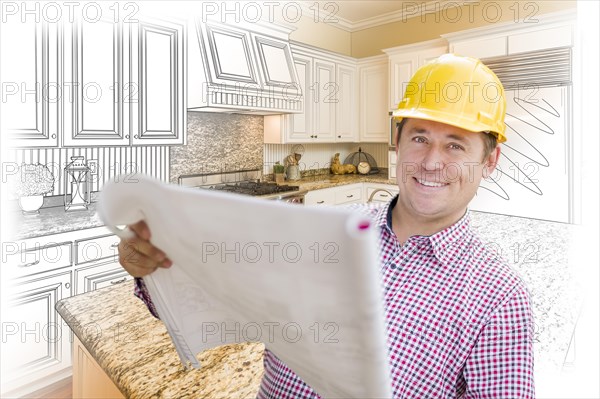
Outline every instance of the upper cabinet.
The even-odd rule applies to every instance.
[[[292,49],[295,67],[304,104],[303,112],[294,114],[265,116],[265,143],[283,143],[358,142],[358,84],[356,60],[303,45],[294,44]]]
[[[5,99],[3,106],[2,132],[9,137],[8,144],[12,147],[74,147],[146,145],[176,145],[185,143],[187,97],[186,92],[186,22],[172,19],[166,20],[138,18],[136,23],[115,22],[108,16],[97,20],[75,19],[58,23],[36,23],[34,18],[27,18],[23,24],[18,18],[8,18],[2,29],[2,82]]]
[[[408,83],[415,72],[419,67],[447,52],[448,50],[447,42],[443,38],[424,42],[382,50],[388,54],[389,61],[389,101],[388,106],[390,110],[395,110],[402,99]]]
[[[178,22],[145,19],[136,24],[132,25],[131,42],[132,47],[131,51],[132,57],[130,89],[130,101],[126,103],[130,108],[132,144],[137,145],[167,145],[184,144],[186,125],[187,97],[185,80],[187,60],[185,51],[186,45],[185,24]]]
[[[141,19],[136,23],[115,23],[109,20],[91,23],[78,21],[68,25],[65,34],[65,81],[72,82],[70,101],[64,101],[64,146],[153,145],[184,144],[186,123],[185,48],[185,23],[150,19]]]
[[[27,18],[25,22],[15,18],[8,18],[2,25],[1,46],[2,50],[1,65],[2,75],[3,107],[1,127],[3,135],[7,135],[9,145],[17,147],[57,147],[60,129],[58,84],[60,60],[59,31],[60,27],[55,24],[37,24],[33,18]]]
[[[387,143],[389,139],[389,117],[387,108],[388,78],[388,65],[386,56],[377,56],[364,59],[359,61],[360,100],[359,107],[360,112],[359,137],[361,142],[376,142]]]

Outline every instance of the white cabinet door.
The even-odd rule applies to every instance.
[[[341,65],[337,65],[336,81],[338,88],[338,94],[336,100],[336,142],[358,142],[358,79],[355,67]]]
[[[83,267],[80,267],[75,270],[74,285],[75,283],[74,291],[76,295],[102,288],[119,284],[132,279],[132,276],[127,273],[117,260],[108,259],[101,262],[96,262]]]
[[[186,29],[184,23],[173,22],[160,20],[140,20],[139,24],[132,25],[132,87],[137,87],[137,95],[132,95],[131,107],[132,141],[133,145],[174,144],[184,144],[186,124],[186,96],[185,77],[186,59],[184,51],[186,46],[184,33]]]
[[[21,279],[15,282],[7,297],[7,305],[3,310],[2,319],[3,337],[1,345],[2,349],[3,393],[15,389],[22,389],[28,384],[64,372],[66,377],[70,373],[71,359],[70,330],[54,308],[57,301],[70,296],[71,290],[71,270],[67,270],[54,274],[39,274],[27,279]]]
[[[389,65],[390,73],[390,87],[389,91],[390,95],[390,101],[389,106],[390,110],[395,110],[402,99],[408,82],[416,70],[418,59],[412,55],[402,55],[400,56],[396,56],[390,57]]]
[[[515,91],[511,90],[506,91],[507,101],[507,140],[502,146],[502,152],[497,169],[489,178],[483,181],[471,205],[472,209],[489,212],[561,222],[572,222],[572,171],[570,152],[572,140],[570,128],[571,109],[569,87],[551,87],[532,90]]]
[[[313,115],[314,105],[313,94],[310,89],[313,79],[313,62],[311,57],[307,57],[302,55],[296,54],[294,57],[294,62],[299,81],[300,89],[303,95],[304,113],[293,114],[281,117],[287,119],[287,130],[283,133],[285,136],[282,142],[310,142],[311,138],[309,136],[313,135]]]
[[[65,25],[64,46],[65,50],[64,77],[67,82],[73,82],[71,96],[65,97],[64,108],[64,125],[63,145],[68,146],[129,145],[128,110],[124,104],[128,99],[130,86],[128,82],[129,60],[129,24],[114,23],[110,18],[88,23],[84,19]]]
[[[54,147],[58,145],[59,122],[58,95],[64,95],[64,92],[58,92],[59,49],[58,42],[59,34],[57,24],[35,24],[35,18],[24,18],[23,22],[14,16],[2,22],[2,32],[0,46],[2,50],[1,62],[3,99],[1,125],[2,135],[10,139],[7,143],[15,147]]]
[[[314,130],[314,137],[315,141],[324,142],[332,142],[335,138],[336,120],[335,116],[336,108],[336,99],[338,95],[338,86],[336,83],[336,71],[335,64],[329,61],[318,59],[314,59],[314,81],[310,88],[313,92],[314,108],[314,118],[313,122]]]
[[[359,183],[357,184],[351,184],[333,188],[334,192],[335,200],[335,205],[339,205],[355,203],[363,203],[363,183]]]
[[[389,133],[388,96],[388,67],[387,63],[376,64],[378,65],[363,66],[359,67],[360,81],[360,142],[378,142],[387,143],[389,140]]]

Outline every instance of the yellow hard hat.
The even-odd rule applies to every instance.
[[[503,85],[495,74],[478,59],[450,54],[445,54],[424,65],[417,70],[407,85],[404,96],[393,115],[399,118],[415,118],[435,121],[451,125],[475,132],[490,132],[495,134],[499,143],[506,141],[504,120],[506,109],[506,102]]]

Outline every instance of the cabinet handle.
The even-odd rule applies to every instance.
[[[126,281],[127,277],[123,277],[122,279],[110,281],[111,286],[112,285],[115,285]]]
[[[387,198],[385,197],[389,197],[389,194],[382,194],[384,193],[380,194],[380,197]]]
[[[319,136],[315,135],[314,138],[317,138]]]
[[[69,289],[71,285],[69,285],[71,284],[67,282],[66,284],[65,282],[65,288]]]
[[[135,137],[133,138],[138,139],[138,135],[137,134],[133,136]]]
[[[128,134],[124,137],[127,139],[131,138],[130,137],[130,135]]]
[[[109,247],[112,248],[118,248],[119,244],[120,243],[114,243]]]
[[[348,195],[345,197],[350,198],[354,197],[352,196],[354,195]]]
[[[338,134],[338,138],[341,138],[343,136],[339,135]]]
[[[19,264],[18,267],[22,267],[22,268],[34,266],[38,264],[39,264],[39,260],[36,260],[36,261],[28,263],[23,264]]]
[[[54,140],[56,138],[56,134],[53,134],[52,137]]]
[[[321,204],[325,202],[324,200],[322,201],[318,201],[316,202],[317,204]]]

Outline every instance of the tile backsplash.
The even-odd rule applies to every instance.
[[[203,112],[188,112],[187,146],[170,147],[170,181],[176,183],[179,176],[187,174],[214,173],[244,169],[260,169],[263,164],[263,116]]]

